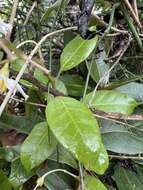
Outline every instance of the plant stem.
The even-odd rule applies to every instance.
[[[26,69],[29,62],[31,62],[32,59],[34,55],[38,50],[42,44],[47,38],[59,33],[62,32],[69,30],[76,29],[76,27],[70,27],[62,29],[52,32],[53,33],[50,33],[46,34],[37,44],[30,54],[27,58],[25,63],[22,67],[19,73],[16,78],[14,87],[13,88],[13,89],[8,92],[5,98],[0,107],[0,116],[1,116],[5,108],[5,107],[7,104],[16,86],[24,73]]]
[[[122,156],[118,155],[110,155],[109,153],[109,157],[112,159],[113,158],[120,159],[124,160],[125,159],[140,160],[143,160],[143,157],[139,156],[130,156],[120,155]]]
[[[124,4],[121,4],[122,11],[126,21],[135,39],[138,45],[141,50],[142,52],[143,50],[143,45],[138,33],[129,15],[128,16],[128,12]]]
[[[128,41],[126,45],[123,49],[120,55],[115,62],[111,67],[103,76],[104,77],[101,77],[96,86],[94,89],[93,94],[89,102],[89,108],[92,104],[92,102],[95,96],[97,90],[102,81],[106,78],[106,75],[107,77],[110,73],[115,67],[119,62],[122,57],[128,48],[132,39],[131,38],[130,34],[129,37]]]
[[[76,179],[79,179],[79,177],[71,173],[64,169],[55,169],[46,173],[37,180],[37,181],[41,179],[42,182],[44,182],[44,179],[49,175],[56,172],[62,172],[67,174]],[[37,188],[38,187],[44,184],[38,184],[37,182],[37,184],[33,190],[36,190]]]

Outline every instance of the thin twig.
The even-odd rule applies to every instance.
[[[95,96],[97,90],[102,81],[106,78],[115,67],[119,62],[124,54],[128,48],[132,39],[130,34],[129,37],[129,38],[127,43],[124,47],[120,55],[116,61],[111,67],[103,76],[104,77],[101,77],[96,86],[93,92],[93,94],[89,102],[89,108],[92,104],[92,102]]]
[[[94,113],[100,115],[100,116],[114,119],[123,120],[131,120],[135,121],[133,120],[139,121],[143,121],[143,115],[139,115],[135,114],[128,116],[130,115],[120,114],[122,113],[109,112],[105,112],[97,110],[93,111]]]
[[[132,5],[137,18],[140,23],[139,18],[138,9],[137,4],[137,0],[133,0],[133,1]]]
[[[10,23],[13,30],[14,23],[14,21],[16,14],[17,9],[19,2],[19,0],[14,0],[11,14],[10,20],[9,24]],[[12,30],[11,30],[7,37],[9,39],[10,39],[12,32]]]
[[[16,59],[18,55],[17,56],[15,51],[15,54],[12,53],[6,45],[4,41],[3,40],[2,38],[0,41],[0,47],[4,50],[7,55],[8,59],[11,61]],[[35,67],[39,68],[39,69],[45,73],[47,76],[48,74],[49,79],[51,79],[50,72],[49,70],[44,67],[33,60],[32,59],[28,62],[30,63]],[[28,60],[28,55],[27,57],[24,53],[22,56],[22,58],[26,60],[27,58]],[[52,83],[52,80],[51,81]]]
[[[110,159],[114,158],[123,160],[127,159],[138,160],[143,160],[143,157],[139,156],[129,156],[121,155],[117,155],[109,154],[108,157],[109,155]]]
[[[30,101],[24,102],[26,101],[18,99],[13,97],[12,97],[9,99],[14,100],[15,100],[15,101],[23,104],[32,105],[38,107],[45,108],[46,106],[46,105],[33,102],[28,102]]]
[[[125,4],[129,10],[132,16],[132,17],[140,29],[142,29],[142,25],[136,15],[136,14],[133,9],[131,5],[128,0],[123,0]]]
[[[126,123],[125,122],[114,119],[106,117],[101,115],[95,114],[93,114],[95,117],[107,120],[120,124],[126,126],[130,128],[134,128],[136,127],[130,124]]]
[[[16,48],[19,48],[24,45],[28,43],[30,43],[36,45],[38,45],[36,44],[38,43],[33,40],[27,40],[25,41],[24,41],[17,45]],[[42,63],[44,63],[44,59],[43,58],[41,49],[40,48],[38,49],[39,57]]]
[[[94,10],[91,14],[92,17],[102,26],[108,27],[106,26],[108,26],[108,22],[107,24],[104,20],[100,20],[102,19],[98,16],[97,15]],[[115,32],[122,34],[126,34],[129,32],[125,30],[121,30],[112,26],[111,29]]]
[[[12,60],[16,59],[16,56],[13,54],[12,53],[10,50],[10,49],[7,48],[5,44],[4,44],[2,39],[0,39],[0,48],[4,50],[3,51],[7,54],[7,58],[10,60]]]
[[[83,167],[81,163],[79,161],[79,165],[80,179],[80,190],[85,190],[84,186],[84,182],[83,171]]]
[[[27,67],[27,62],[29,62],[29,60],[26,61],[26,62],[22,67],[19,73],[16,78],[14,87],[12,88],[14,89],[9,90],[7,94],[0,107],[0,117],[2,115],[3,111],[5,108],[9,100],[15,89],[15,88],[19,81],[25,71]]]
[[[140,35],[139,35],[135,25],[134,24],[131,17],[129,15],[125,5],[122,3],[121,6],[122,12],[129,27],[134,37],[137,42],[138,45],[142,52],[143,50],[143,44],[141,38],[140,40]]]
[[[42,44],[47,38],[59,33],[62,32],[75,29],[75,27],[69,27],[67,28],[62,29],[52,32],[53,33],[49,33],[42,38],[32,51],[26,60],[25,64],[22,67],[19,73],[16,78],[14,87],[13,88],[13,89],[8,92],[5,98],[0,107],[0,116],[1,116],[10,98],[14,91],[16,86],[24,73],[26,69],[28,64],[32,59],[34,55],[38,50]]]
[[[38,189],[36,188],[43,185],[42,183],[44,183],[44,179],[49,175],[56,172],[62,172],[67,174],[72,177],[76,179],[80,178],[79,177],[64,169],[56,169],[52,170],[46,173],[37,180],[37,184],[33,190],[34,190]],[[39,185],[38,183],[39,181]]]
[[[24,24],[24,27],[26,25],[29,19],[31,14],[32,14],[32,12],[35,7],[36,5],[37,7],[37,1],[33,2],[33,3],[26,17]]]

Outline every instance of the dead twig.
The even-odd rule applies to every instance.
[[[26,25],[29,19],[31,14],[32,14],[33,9],[37,6],[37,1],[33,2],[33,3],[26,17],[24,24],[24,27]]]
[[[10,22],[9,22],[13,30],[15,16],[16,16],[17,9],[19,2],[19,0],[14,0],[13,6],[10,19]],[[11,30],[7,37],[7,39],[10,39],[12,32],[12,30]]]
[[[123,0],[126,6],[130,12],[134,21],[135,21],[139,28],[142,29],[142,25],[139,20],[131,5],[128,0]]]
[[[137,18],[140,23],[139,18],[138,9],[137,4],[137,0],[133,0],[132,6],[133,8]]]
[[[133,120],[139,121],[143,121],[143,114],[137,115],[138,114],[129,115],[131,116],[119,113],[111,112],[107,112],[96,110],[92,111],[94,110],[91,111],[98,115],[103,117],[108,118],[120,120],[130,120],[135,121]]]

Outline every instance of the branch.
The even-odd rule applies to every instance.
[[[114,158],[122,160],[126,160],[124,159],[128,160],[126,159],[139,160],[143,160],[143,157],[139,156],[141,155],[137,156],[123,155],[117,155],[109,154],[109,158],[111,159]]]
[[[10,23],[12,27],[13,30],[15,15],[16,17],[16,13],[19,2],[19,0],[14,0],[13,5],[13,6],[10,19]],[[8,35],[7,38],[10,39],[12,33],[12,29],[11,31]]]
[[[139,20],[131,5],[128,0],[123,0],[126,6],[129,10],[132,16],[132,17],[140,29],[142,29],[142,25]]]
[[[27,58],[20,71],[16,78],[15,83],[15,84],[12,90],[9,90],[9,91],[6,96],[0,107],[0,116],[1,116],[5,108],[5,107],[7,104],[14,91],[16,86],[24,73],[28,65],[28,64],[32,59],[35,54],[35,52],[36,54],[38,50],[42,44],[47,38],[59,33],[62,32],[70,30],[75,29],[75,27],[67,27],[69,28],[65,28],[63,29],[57,30],[53,32],[46,34],[39,42],[31,52],[29,56]]]
[[[92,110],[92,112],[98,115],[103,117],[104,119],[104,117],[107,118],[115,119],[120,120],[132,120],[135,121],[133,120],[139,121],[143,121],[143,114],[138,115],[136,114],[131,115],[131,116],[124,114],[112,112],[107,112],[96,110]]]

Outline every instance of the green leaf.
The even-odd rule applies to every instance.
[[[90,169],[102,175],[107,168],[108,166],[108,157],[106,152],[102,144],[101,138],[97,121],[96,120],[93,116],[89,109],[83,104],[80,102],[72,98],[64,97],[57,97],[49,103],[46,109],[46,113],[47,121],[50,127],[54,134],[62,145],[69,150],[75,155],[77,159],[81,161],[87,169]]]
[[[85,86],[85,83],[81,77],[77,75],[72,75],[66,74],[60,77],[60,78],[64,83],[67,89],[68,93],[68,95],[76,97],[79,97],[83,95]],[[89,92],[90,88],[89,86],[88,88],[88,92]]]
[[[95,177],[86,175],[84,178],[85,182],[84,180],[85,186],[85,190],[107,190],[103,183],[97,178]]]
[[[143,75],[137,75],[133,77],[131,77],[129,78],[125,80],[125,79],[118,81],[111,82],[110,84],[105,87],[104,88],[104,89],[109,90],[111,90],[122,86],[135,81],[140,80],[143,78]]]
[[[43,122],[38,124],[33,128],[33,129],[22,145],[21,152],[21,161],[26,170],[29,171],[40,164],[44,161],[51,155],[55,148],[57,143],[54,137],[50,132],[46,123],[47,122]]]
[[[73,190],[77,189],[78,181],[74,178],[68,175],[63,172],[55,172],[49,175],[45,178],[44,183],[45,187],[47,187],[47,189],[52,190]],[[71,169],[67,166],[63,164],[56,162],[52,161],[48,159],[47,164],[45,164],[45,167],[41,168],[43,169],[38,170],[38,175],[41,176],[48,172],[53,170],[56,169],[61,169],[61,168],[72,173],[72,169]]]
[[[16,71],[19,72],[25,62],[26,61],[20,58],[18,58],[16,59],[12,61],[11,60],[10,67],[11,69]]]
[[[0,189],[3,190],[12,190],[12,187],[7,177],[1,169],[0,172]]]
[[[55,88],[60,92],[64,93],[66,96],[68,93],[65,85],[61,80],[57,80],[55,84]]]
[[[21,116],[11,115],[4,113],[2,115],[0,119],[0,128],[6,129],[5,128],[11,129],[15,129],[19,132],[23,132],[23,133],[27,134],[31,131],[33,127],[36,123],[41,121],[42,120],[38,114],[39,113],[33,112],[32,112],[30,116]]]
[[[63,0],[57,0],[56,2],[49,7],[42,17],[41,21],[43,22],[43,21],[47,22],[49,18],[53,13],[53,12],[58,10],[60,8],[61,4],[62,3],[64,7],[65,7],[68,2],[67,0],[61,1]]]
[[[102,90],[98,90],[95,95],[91,104],[91,107],[96,109],[99,110],[107,112],[116,112],[124,114],[131,114],[137,106],[138,105],[136,101],[132,98],[126,94],[114,91]],[[90,104],[89,103],[92,97],[93,93],[92,92],[88,94],[83,100],[86,104]]]
[[[92,61],[93,62],[88,62],[87,65],[88,70],[90,70],[90,74],[93,80],[95,80],[97,82],[106,74],[109,69],[109,66],[106,64],[105,63],[106,54],[105,51],[101,51],[98,55],[97,53],[97,57],[96,60]],[[103,84],[108,81],[109,77],[108,75],[106,78],[106,81],[101,82],[103,83]]]
[[[135,99],[139,101],[143,101],[143,84],[135,82],[134,82],[127,84],[117,88],[115,90],[120,92],[128,94],[130,96]]]
[[[27,88],[33,90],[38,90],[38,87],[37,87],[32,83],[26,80],[22,79],[20,79],[20,84],[21,84]]]
[[[72,153],[61,145],[59,144],[56,149],[53,153],[48,159],[50,160],[57,161],[55,162],[66,164],[76,169],[78,168],[78,165],[76,160]]]
[[[19,158],[15,160],[11,163],[11,172],[9,178],[9,180],[12,185],[15,189],[16,190],[16,189],[19,190],[19,187],[23,185],[33,174],[34,176],[34,173],[33,172],[28,174],[27,173],[23,167],[21,163]]]
[[[143,186],[143,184],[138,177],[137,173],[134,172],[128,169],[126,169],[122,167],[119,167],[119,166],[115,168],[114,176],[113,176],[116,182],[117,186],[119,190],[141,190]]]
[[[8,162],[10,162],[18,156],[18,153],[15,149],[18,147],[16,146],[10,146],[12,147],[8,146],[10,147],[0,147],[0,159],[3,159],[7,161]]]
[[[37,69],[35,69],[34,73],[34,77],[42,83],[46,85],[48,84],[49,80],[49,79],[41,70]]]
[[[61,66],[61,70],[64,71],[69,70],[73,68],[79,64],[83,61],[88,57],[95,47],[97,42],[97,36],[90,40],[85,40],[83,39],[79,36],[77,36],[71,41],[67,44],[63,51],[61,55],[60,62]]]
[[[113,152],[127,154],[134,154],[143,153],[143,138],[141,137],[140,137],[131,131],[130,129],[128,130],[126,126],[121,125],[105,120],[107,121],[102,121],[100,126],[102,126],[101,130],[102,136],[102,138],[107,150],[109,150]]]

